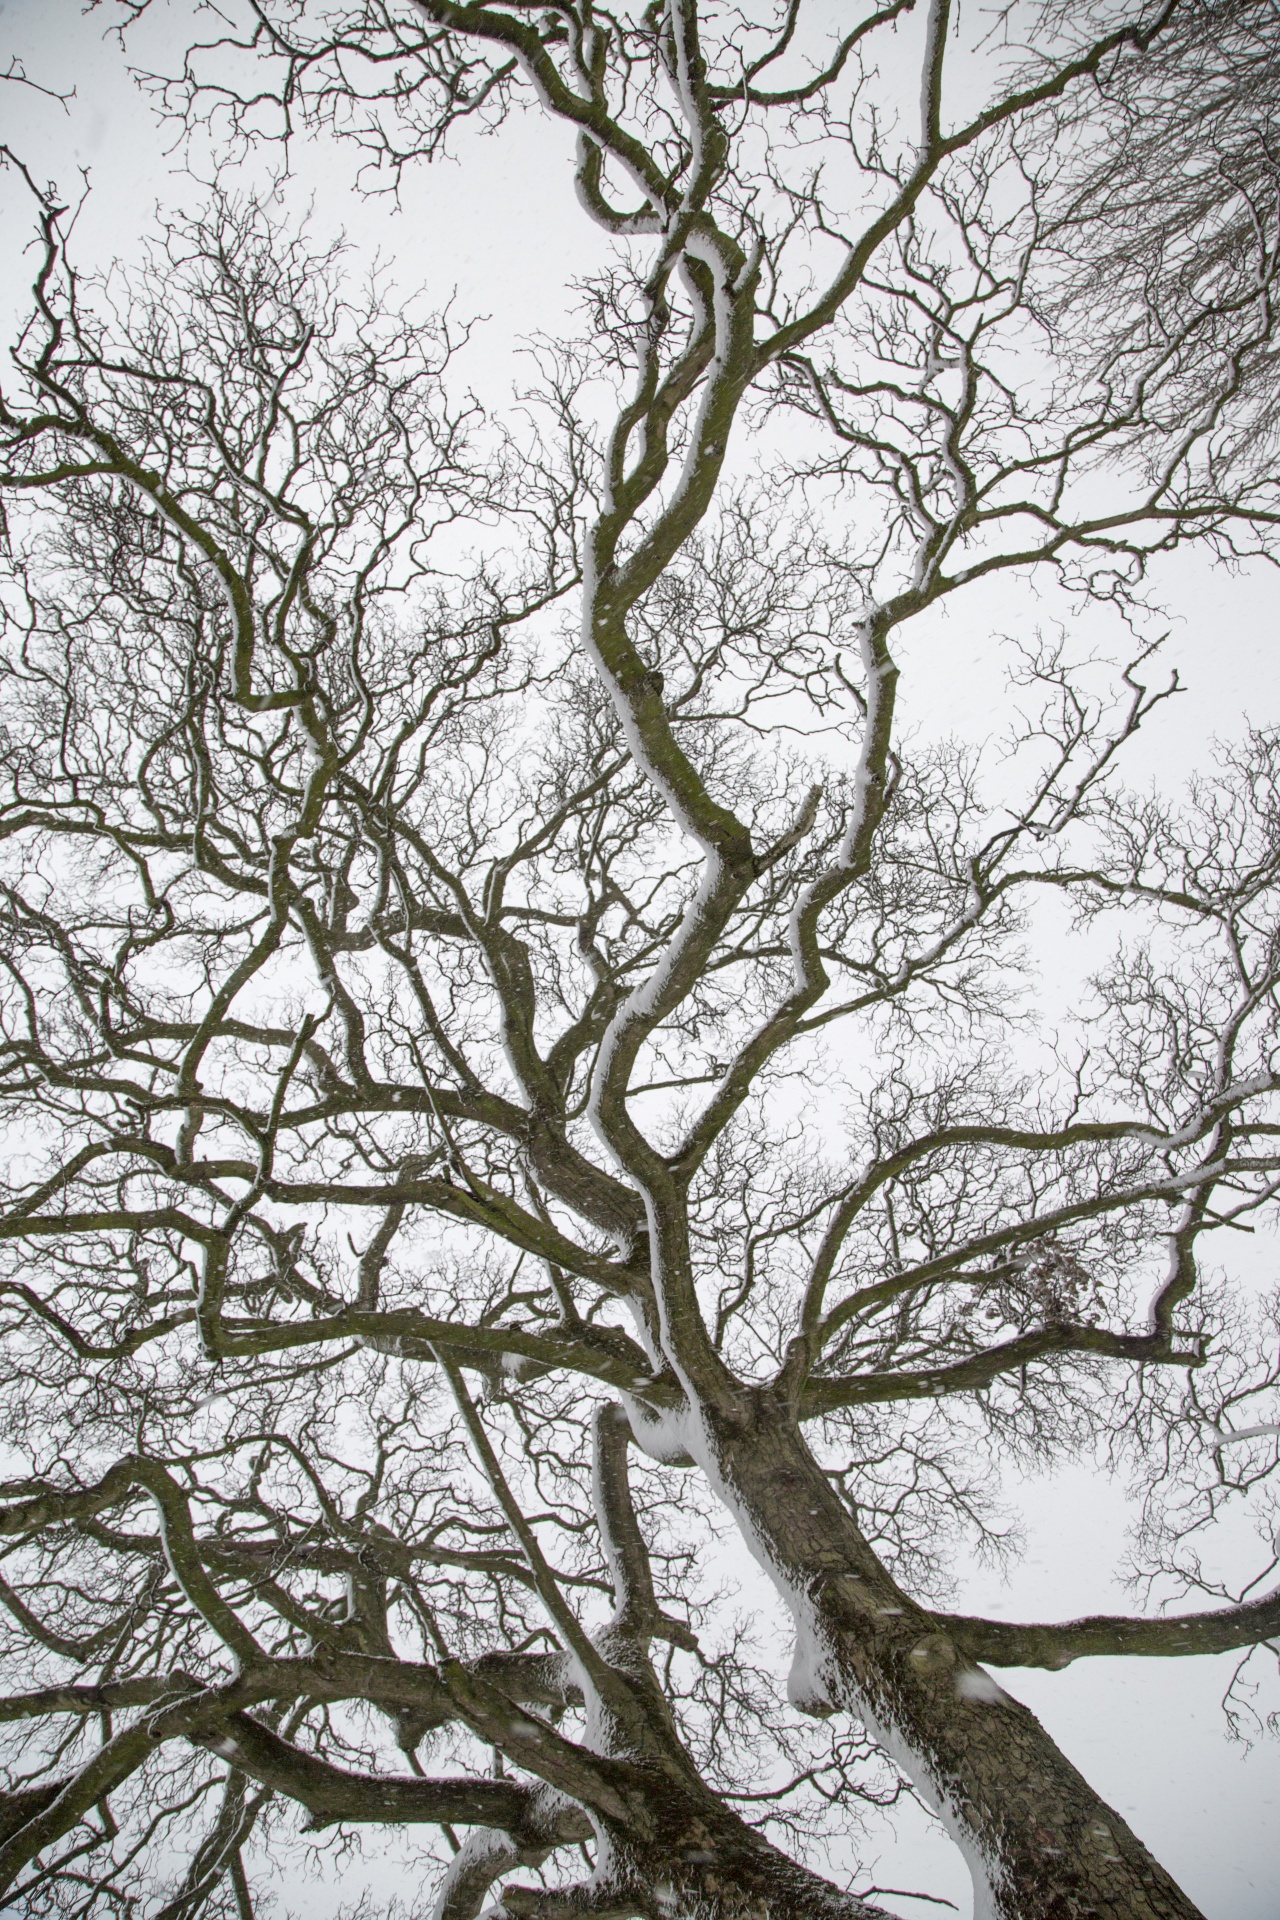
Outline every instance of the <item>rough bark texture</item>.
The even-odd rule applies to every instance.
[[[756,1397],[738,1419],[709,1422],[709,1465],[749,1542],[791,1609],[799,1637],[791,1696],[808,1712],[852,1711],[877,1733],[944,1820],[972,1865],[980,1912],[1006,1920],[1071,1920],[1094,1913],[1109,1920],[1200,1920],[1199,1912],[1114,1810],[1097,1796],[1026,1708],[1003,1692],[965,1653],[939,1620],[898,1588],[875,1557],[786,1414]]]

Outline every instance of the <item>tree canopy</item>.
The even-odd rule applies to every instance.
[[[12,1912],[253,1920],[296,1833],[424,1826],[422,1893],[439,1918],[857,1920],[885,1912],[840,1876],[863,1809],[918,1795],[962,1848],[984,1917],[1189,1920],[1196,1907],[988,1668],[1258,1649],[1275,1639],[1276,1304],[1219,1270],[1223,1242],[1268,1220],[1280,1175],[1280,736],[1264,714],[1179,796],[1125,782],[1125,751],[1179,688],[1159,658],[1164,557],[1266,562],[1276,547],[1277,26],[1265,0],[1008,8],[970,20],[937,0],[861,12],[670,1],[616,14],[582,0],[236,0],[191,14],[185,55],[143,83],[179,133],[213,138],[228,173],[107,275],[79,272],[69,205],[5,150],[39,228],[32,299],[0,396],[5,547],[0,1004],[6,1685],[0,1886]],[[575,327],[537,340],[518,380],[473,392],[470,317],[413,298],[231,175],[229,154],[287,167],[304,139],[354,143],[376,188],[521,110],[572,137],[580,212],[615,244],[581,281]],[[948,1611],[953,1557],[1004,1548],[999,1474],[1099,1455],[1144,1492],[1139,1568],[1180,1610],[1021,1625]],[[911,633],[962,607],[949,646],[994,649],[1005,581],[1042,583],[1050,615],[1008,643],[1009,696],[982,744],[911,733],[896,715]],[[791,1673],[778,1673],[728,1590],[737,1550],[763,1568],[792,1621]],[[1092,958],[1071,1007],[1036,1021],[1038,981],[1066,916]],[[1247,1587],[1223,1585],[1209,1543],[1239,1515],[1261,1528]],[[148,0],[124,0],[111,20],[143,46]]]

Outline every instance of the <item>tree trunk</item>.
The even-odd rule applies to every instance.
[[[888,1575],[815,1460],[785,1407],[757,1392],[731,1417],[702,1409],[689,1421],[688,1444],[790,1609],[798,1636],[789,1692],[797,1707],[820,1714],[846,1708],[862,1719],[944,1821],[969,1863],[975,1887],[975,1920],[1203,1920],[1197,1909],[1116,1813],[1097,1796],[1028,1709],[1005,1694]]]

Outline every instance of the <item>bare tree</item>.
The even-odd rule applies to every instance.
[[[63,211],[42,192],[35,298],[0,409],[7,511],[3,988],[6,1625],[14,1682],[0,1882],[22,1913],[255,1914],[254,1874],[295,1828],[432,1825],[456,1847],[437,1894],[440,1920],[473,1920],[498,1880],[507,1915],[868,1916],[878,1908],[819,1873],[824,1841],[856,1837],[860,1805],[918,1793],[965,1851],[983,1915],[1189,1917],[1193,1904],[986,1667],[1257,1648],[1280,1632],[1270,1535],[1247,1590],[1217,1587],[1198,1545],[1224,1509],[1270,1513],[1275,1373],[1250,1298],[1201,1269],[1204,1237],[1261,1220],[1277,1190],[1280,738],[1260,727],[1176,804],[1120,785],[1122,750],[1168,695],[1144,621],[1152,561],[1190,542],[1227,557],[1269,552],[1280,509],[1259,370],[1274,364],[1275,213],[1253,177],[1222,274],[1149,278],[1114,285],[1108,351],[1077,358],[1079,271],[1097,232],[1096,168],[1124,169],[1103,103],[1170,84],[1206,41],[1177,4],[1012,16],[1009,48],[964,45],[943,0],[867,13],[831,43],[797,0],[775,22],[673,0],[632,18],[589,7],[251,0],[166,88],[169,108],[234,134],[333,128],[394,171],[525,98],[578,137],[577,195],[620,250],[589,286],[578,336],[542,346],[540,389],[500,417],[462,389],[457,323],[411,310],[248,200],[215,196],[134,269],[86,285],[68,260]],[[1019,1626],[945,1612],[948,1555],[1002,1544],[994,1476],[1103,1444],[1146,1477],[1145,1563],[1215,1604],[1183,1614]],[[897,631],[952,597],[1031,570],[1131,651],[1110,673],[1045,640],[1019,651],[997,762],[897,737]],[[1074,1025],[1040,1034],[1027,1022],[1027,957],[1050,897],[1088,922],[1098,965]],[[722,1592],[714,1543],[730,1528],[764,1567],[794,1623],[788,1705]],[[754,478],[729,449],[748,422],[765,450]]]
[[[1280,41],[1273,7],[1250,0],[1245,4],[1202,4],[1178,9],[1144,61],[1119,63],[1069,115],[1083,163],[1070,167],[1060,182],[1053,212],[1063,240],[1063,275],[1054,318],[1069,340],[1072,366],[1094,376],[1139,369],[1160,342],[1178,352],[1182,388],[1189,406],[1201,406],[1215,389],[1221,362],[1268,282],[1280,172]],[[1277,427],[1275,349],[1248,357],[1232,407],[1235,452],[1268,459]],[[1195,339],[1185,338],[1183,316],[1198,311],[1205,321]]]

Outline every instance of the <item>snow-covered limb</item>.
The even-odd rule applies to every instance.
[[[441,1878],[431,1920],[475,1920],[483,1909],[494,1881],[521,1864],[520,1851],[515,1842],[500,1830],[482,1827],[468,1835]]]

